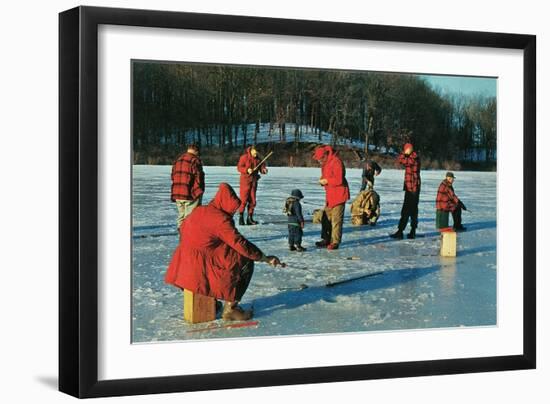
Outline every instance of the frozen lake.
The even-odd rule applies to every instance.
[[[469,231],[458,234],[458,256],[452,259],[439,257],[439,236],[435,229],[435,198],[438,186],[444,176],[444,171],[423,171],[419,210],[419,239],[398,241],[389,238],[388,234],[395,231],[403,199],[403,170],[384,170],[376,180],[375,187],[381,198],[381,217],[376,227],[352,226],[348,202],[346,210],[343,240],[338,251],[317,250],[313,243],[319,239],[320,225],[311,223],[311,212],[324,205],[324,190],[317,184],[320,168],[270,168],[269,173],[260,180],[255,218],[263,224],[256,226],[243,226],[238,229],[267,254],[279,256],[289,266],[283,269],[257,263],[252,281],[242,301],[244,308],[253,305],[258,327],[189,332],[215,324],[225,324],[220,319],[213,323],[190,325],[183,321],[183,297],[180,289],[164,284],[164,274],[178,241],[175,223],[177,213],[175,205],[170,202],[170,166],[133,166],[132,336],[134,342],[308,334],[497,325],[496,293],[497,277],[496,252],[496,172],[456,172],[455,191],[471,212],[463,212],[463,222]],[[302,253],[288,251],[286,217],[282,213],[284,201],[293,188],[300,188],[305,196],[303,207],[307,219],[303,244],[309,251]],[[205,167],[206,181],[205,204],[213,197],[220,182],[229,182],[238,194],[239,175],[235,167]],[[352,199],[360,190],[361,174],[359,169],[348,169],[347,174]],[[326,284],[374,273],[380,274],[331,287]],[[308,285],[306,289],[298,290],[300,285]],[[354,255],[359,260],[346,260]]]

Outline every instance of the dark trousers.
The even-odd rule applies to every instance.
[[[401,212],[401,216],[398,227],[401,232],[405,229],[410,218],[411,225],[411,229],[416,229],[418,225],[418,213],[419,195],[419,191],[413,192],[405,191],[405,195],[403,204]]]
[[[239,281],[236,286],[235,299],[236,301],[240,301],[247,289],[254,271],[254,261],[250,260],[241,268],[240,273],[240,277]]]
[[[303,232],[302,228],[298,225],[293,225],[289,224],[288,227],[288,233],[289,231],[288,240],[289,246],[301,246],[302,240]]]
[[[456,230],[456,228],[460,228],[462,225],[462,209],[460,205],[456,207],[454,211],[452,211],[453,222],[453,226]]]

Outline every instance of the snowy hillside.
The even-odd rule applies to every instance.
[[[301,125],[299,129],[300,133],[299,137],[299,141],[305,143],[315,143],[332,144],[332,134],[328,132],[324,131],[317,132],[307,125]],[[280,142],[279,126],[275,123],[270,134],[269,123],[262,123],[256,137],[256,144],[275,142]],[[339,138],[336,143],[338,145],[347,145],[364,151],[365,144],[364,139],[353,139]],[[285,142],[293,142],[296,140],[295,135],[296,124],[288,122],[285,126]],[[254,144],[254,136],[255,124],[248,124],[247,128],[246,145]],[[190,131],[185,134],[185,144],[198,142],[198,132],[194,131]],[[236,140],[236,145],[244,145],[244,135],[241,124],[238,129]],[[384,147],[380,147],[379,150],[382,154],[387,152],[394,153],[393,148],[388,150]],[[207,144],[206,134],[201,133],[201,144]],[[218,145],[218,134],[214,134],[214,144]],[[234,129],[231,131],[233,143],[235,141]],[[369,144],[369,150],[374,150],[376,146]],[[229,140],[226,138],[225,144],[229,145]]]
[[[496,325],[496,173],[482,172],[456,172],[455,191],[472,212],[464,212],[463,220],[468,232],[458,234],[458,255],[455,260],[438,257],[439,238],[434,226],[435,194],[444,175],[442,171],[423,171],[418,233],[423,236],[415,240],[394,241],[387,236],[395,230],[403,198],[402,186],[403,170],[384,170],[376,181],[376,189],[380,193],[382,213],[378,226],[371,228],[351,226],[348,203],[341,249],[336,251],[316,250],[313,243],[319,239],[320,225],[306,223],[304,242],[307,253],[288,252],[286,218],[281,212],[286,196],[294,188],[300,188],[305,196],[303,207],[309,220],[313,209],[324,205],[324,190],[316,184],[321,170],[317,168],[273,168],[260,180],[256,218],[262,225],[241,227],[240,231],[267,254],[277,255],[288,264],[287,268],[274,268],[257,263],[253,278],[242,302],[245,307],[253,305],[258,327],[189,332],[202,329],[210,324],[189,325],[183,321],[182,294],[179,289],[163,284],[165,271],[178,240],[175,226],[176,208],[170,201],[170,166],[134,166],[133,177],[133,342],[142,342],[208,338],[230,338],[248,336],[289,335],[317,333]],[[238,191],[238,173],[234,167],[205,167],[207,183],[205,204],[211,199],[220,182],[228,182]],[[349,169],[347,175],[353,198],[360,189],[360,169]],[[376,275],[326,288],[327,283],[368,275]],[[219,319],[213,324],[224,324]],[[360,259],[347,260],[352,256]]]

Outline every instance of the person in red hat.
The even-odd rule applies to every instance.
[[[241,205],[239,209],[239,225],[255,225],[259,223],[253,219],[253,215],[256,204],[256,195],[260,174],[267,174],[267,168],[265,162],[258,166],[261,161],[254,146],[249,146],[241,156],[238,163],[237,168],[240,174],[240,185],[239,189],[240,193]],[[248,215],[246,223],[244,219],[244,212],[246,208],[248,204]]]
[[[203,195],[205,188],[205,178],[202,163],[199,156],[200,155],[199,146],[192,144],[187,147],[187,151],[178,157],[172,167],[171,176],[172,183],[171,188],[171,201],[175,203],[178,210],[177,225],[179,229],[183,221],[197,206],[201,205]]]
[[[345,202],[350,199],[349,187],[346,178],[346,172],[344,164],[332,147],[327,145],[316,147],[312,158],[320,163],[322,173],[318,183],[325,188],[326,200],[322,220],[322,229],[321,236],[322,240],[316,243],[317,247],[333,250],[338,249],[340,242],[341,244]]]
[[[226,183],[221,183],[213,200],[207,205],[197,207],[183,222],[180,228],[180,242],[175,251],[165,275],[165,282],[180,288],[225,301],[222,318],[226,320],[246,320],[252,318],[252,311],[242,309],[238,304],[247,289],[253,273],[255,261],[264,262],[273,266],[282,265],[277,256],[267,256],[256,246],[239,233],[234,224],[233,216],[241,204],[232,187]]]
[[[419,197],[421,185],[420,171],[421,165],[419,155],[415,152],[412,143],[406,143],[403,148],[403,152],[397,158],[398,163],[405,167],[405,173],[403,189],[405,192],[404,200],[401,212],[401,217],[398,225],[398,229],[395,233],[391,234],[391,238],[403,239],[403,232],[410,218],[410,223],[411,229],[406,238],[413,239],[416,237],[416,229],[418,225],[418,211]]]

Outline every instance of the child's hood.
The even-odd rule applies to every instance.
[[[301,199],[305,197],[303,195],[300,189],[295,189],[291,191],[291,197],[293,197],[297,199]]]

